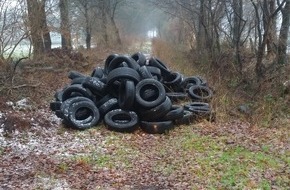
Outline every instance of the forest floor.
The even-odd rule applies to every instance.
[[[68,83],[67,75],[68,69],[57,72],[42,71],[31,73],[19,73],[19,83],[9,90],[11,96],[0,96],[0,189],[68,189],[133,189],[146,190],[171,189],[290,189],[290,137],[289,126],[271,127],[261,127],[241,119],[233,118],[226,121],[218,118],[214,122],[202,121],[188,125],[177,126],[168,133],[161,135],[151,135],[138,130],[132,133],[119,133],[110,131],[103,125],[82,131],[74,130],[64,127],[60,120],[49,109],[49,102],[53,100],[54,92]],[[21,87],[22,78],[39,85]],[[19,94],[19,88],[22,92],[22,96],[17,96],[16,90]],[[24,101],[16,103],[19,99]]]

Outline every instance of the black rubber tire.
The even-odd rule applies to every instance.
[[[115,81],[119,80],[132,80],[136,84],[140,81],[140,77],[139,73],[135,70],[131,68],[127,67],[120,67],[115,69],[110,72],[109,73],[107,77],[107,85],[109,86],[115,82]]]
[[[103,78],[104,76],[104,69],[100,67],[96,67],[93,71],[91,75],[91,77],[95,77],[99,79]]]
[[[82,85],[76,84],[72,85],[71,84],[68,88],[64,89],[62,96],[62,101],[64,101],[70,98],[77,96],[81,96],[86,97],[94,101],[94,97],[90,91],[90,90],[87,89],[82,87]]]
[[[119,97],[118,99],[119,107],[124,110],[132,110],[133,106],[134,106],[135,98],[135,85],[133,81],[126,80],[126,81],[121,82],[121,83],[119,91]]]
[[[166,86],[169,91],[172,91],[176,92],[181,90],[182,75],[179,73],[177,72],[173,72],[165,78],[164,79],[163,84]]]
[[[63,100],[62,99],[63,91],[69,86],[64,87],[62,90],[57,90],[54,95],[55,101],[59,101],[62,102]]]
[[[146,66],[142,66],[138,69],[138,73],[140,74],[141,79],[153,78],[153,76]]]
[[[70,109],[69,118],[70,123],[72,124],[74,128],[81,129],[86,129],[90,128],[94,126],[99,122],[100,118],[99,110],[97,108],[94,104],[93,102],[86,101],[83,101],[72,104],[72,105]],[[89,115],[87,115],[87,118],[83,118],[79,119],[78,120],[77,113],[80,109],[84,109],[89,112]]]
[[[102,119],[109,111],[116,109],[119,109],[118,100],[115,98],[111,98],[99,107],[99,111]]]
[[[112,54],[108,56],[105,61],[104,69],[104,73],[107,75],[109,71],[108,69],[110,64],[113,59],[119,56],[118,54]]]
[[[60,110],[60,109],[62,102],[58,101],[52,101],[54,102],[50,102],[50,110],[53,111]]]
[[[210,101],[213,95],[212,91],[207,87],[205,86],[197,85],[193,85],[195,86],[192,86],[188,89],[188,93],[190,97],[192,100],[196,100],[206,102]]]
[[[185,109],[192,112],[196,115],[201,116],[206,116],[211,114],[211,110],[210,107],[195,107],[193,106]]]
[[[71,106],[75,103],[80,102],[86,101],[89,102],[93,103],[92,100],[89,99],[85,97],[81,97],[82,96],[78,97],[75,97],[68,99],[62,103],[61,108],[60,106],[60,110],[62,114],[63,119],[67,121],[66,123],[70,123],[69,118],[69,114]]]
[[[86,77],[87,76],[77,71],[70,71],[68,74],[68,78],[72,80],[76,78],[82,77]]]
[[[83,83],[82,84],[83,87],[88,89],[95,95],[102,97],[106,94],[106,84],[101,81],[97,78],[93,77],[87,77]]]
[[[163,79],[161,74],[161,70],[159,68],[152,66],[146,66],[147,70],[150,72],[154,79],[155,77],[156,79],[156,80],[160,81],[161,83]]]
[[[208,103],[202,102],[192,102],[184,105],[184,109],[188,110],[192,108],[201,108],[210,109],[210,105]]]
[[[200,85],[205,86],[209,87],[208,86],[208,85],[207,81],[203,78],[199,76],[196,77],[200,80],[200,83],[201,81]]]
[[[189,125],[194,122],[196,118],[194,114],[191,111],[185,110],[183,112],[183,117],[179,119],[176,119],[174,122],[174,124],[179,125]]]
[[[79,78],[74,78],[71,82],[70,84],[72,85],[77,84],[81,84],[85,81],[87,77],[77,77]]]
[[[140,125],[141,129],[147,133],[152,134],[161,134],[165,133],[174,128],[173,122],[171,121],[163,121],[155,122],[141,121]]]
[[[123,132],[131,132],[137,129],[138,125],[138,117],[136,113],[132,111],[127,111],[120,109],[116,109],[109,112],[105,115],[104,120],[105,124],[109,127],[107,128],[114,131]]]
[[[167,92],[166,95],[170,98],[172,102],[177,102],[182,101],[188,99],[188,95],[186,93],[178,92]]]
[[[168,77],[166,76],[169,76],[171,72],[170,71],[165,64],[166,63],[164,63],[160,60],[157,58],[151,57],[149,60],[149,65],[152,66],[159,68],[161,71],[161,75],[166,78]]]
[[[143,99],[147,100],[150,99],[154,98],[154,96],[157,97],[158,96],[158,92],[156,91],[153,90],[155,89],[147,89],[143,91],[142,94]]]
[[[144,54],[140,52],[136,52],[138,53],[134,53],[131,57],[141,66],[144,66],[146,63],[146,58]]]
[[[114,97],[109,94],[108,94],[106,95],[100,99],[100,100],[96,102],[96,105],[98,108],[102,105],[109,100],[113,98]]]
[[[141,119],[141,120],[146,121],[155,121],[159,120],[159,119],[164,117],[170,110],[172,106],[172,104],[169,98],[167,96],[166,99],[160,104],[155,107],[154,107],[150,109],[144,110],[140,109],[138,112]]]
[[[55,113],[56,116],[61,119],[65,119],[64,118],[63,114],[61,110],[56,110]]]
[[[165,90],[163,85],[159,82],[153,79],[145,79],[141,81],[136,85],[136,102],[142,107],[146,108],[150,108],[155,107],[163,102],[166,98]],[[143,92],[148,89],[152,89],[155,91],[156,91],[157,96],[149,99],[145,99],[143,95]]]
[[[184,112],[184,108],[181,106],[176,105],[172,105],[171,109],[170,110],[161,120],[166,121],[172,120],[172,121],[174,120],[183,118]]]
[[[192,107],[187,110],[190,111],[191,111],[195,117],[195,120],[198,121],[203,120],[203,119],[207,120],[211,122],[215,121],[216,117],[216,114],[215,113],[211,111],[211,108],[199,107]]]
[[[139,66],[140,67],[136,61],[132,58],[127,56],[118,56],[114,58],[110,63],[108,67],[107,72],[109,73],[113,70],[121,66],[125,62],[129,68],[131,68],[135,70],[138,70]]]
[[[184,78],[182,82],[181,83],[181,87],[182,87],[184,92],[187,92],[190,87],[196,85],[201,85],[201,82],[200,78],[193,76],[189,77]]]

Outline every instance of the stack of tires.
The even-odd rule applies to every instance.
[[[185,77],[180,73],[171,71],[162,61],[154,57],[146,58],[144,54],[139,52],[130,56],[114,54],[107,57],[103,68],[99,67],[95,68],[89,77],[75,71],[71,71],[68,76],[71,80],[71,83],[55,93],[55,100],[50,103],[50,108],[59,118],[63,119],[63,123],[68,126],[79,129],[86,129],[98,125],[102,120],[110,130],[122,132],[131,132],[135,130],[140,126],[146,133],[163,133],[171,129],[176,125],[189,124],[202,118],[211,119],[212,113],[209,103],[212,97],[212,92],[204,79],[195,76]]]

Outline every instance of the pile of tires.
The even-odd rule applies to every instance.
[[[209,104],[213,94],[206,81],[200,77],[196,76],[185,77],[178,72],[171,71],[162,61],[154,57],[146,58],[144,54],[138,52],[131,56],[114,54],[108,56],[104,63],[104,67],[96,67],[89,76],[83,74],[76,71],[71,71],[68,76],[71,80],[71,83],[55,93],[55,100],[50,103],[50,108],[58,117],[62,119],[65,125],[78,129],[86,129],[96,126],[102,122],[111,130],[122,132],[131,132],[135,130],[140,126],[145,132],[153,134],[157,133],[161,134],[173,128],[178,125],[189,124],[200,119],[212,119],[212,112]]]

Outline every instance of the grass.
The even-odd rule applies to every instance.
[[[137,157],[139,153],[139,151],[133,147],[125,140],[119,135],[118,135],[113,132],[109,134],[103,144],[98,147],[96,147],[92,146],[87,148],[91,151],[88,153],[71,157],[71,161],[92,167],[101,168],[118,169],[123,168],[127,169],[132,167],[131,160]],[[101,147],[106,150],[108,151],[104,153],[97,152],[94,150]],[[89,132],[87,133],[82,133],[77,135],[80,137],[86,138],[88,134],[93,132]],[[91,129],[91,131],[94,130],[96,131],[100,129]]]
[[[161,145],[156,148],[156,155],[167,159],[166,161],[162,160],[155,165],[156,170],[168,176],[173,175],[177,177],[185,170],[186,170],[187,175],[193,176],[190,182],[194,188],[194,181],[199,180],[203,181],[206,189],[250,189],[255,188],[268,189],[273,182],[282,187],[288,183],[290,183],[289,178],[288,180],[277,174],[288,164],[283,155],[276,155],[272,153],[268,153],[267,148],[264,147],[263,151],[251,151],[238,145],[234,146],[229,146],[224,143],[225,136],[214,138],[207,136],[202,136],[195,133],[192,130],[190,126],[184,126],[182,133],[165,141],[163,141],[166,146]],[[275,175],[274,179],[269,179],[264,176],[267,172],[271,172]],[[177,152],[178,156],[172,157],[171,156],[173,152]]]

